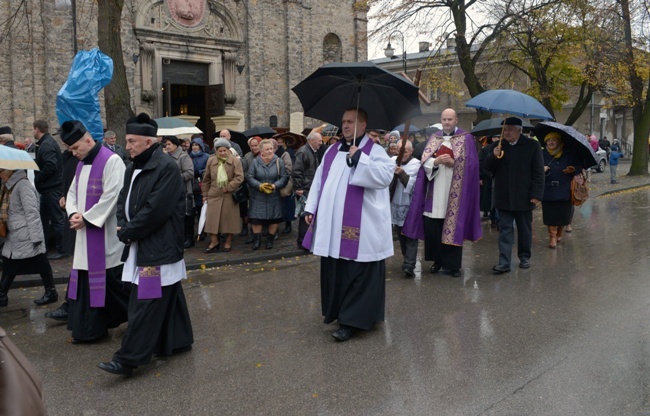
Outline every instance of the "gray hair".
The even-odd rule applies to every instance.
[[[314,140],[322,141],[322,136],[320,133],[312,131],[312,133],[311,131],[307,137],[308,142],[309,141]]]
[[[0,143],[6,143],[9,141],[13,141],[14,139],[14,135],[12,134],[6,133],[8,134],[1,134],[0,137]]]
[[[105,139],[106,138],[109,138],[116,137],[116,133],[110,130],[107,130],[104,134]]]

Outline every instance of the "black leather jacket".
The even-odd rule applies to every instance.
[[[38,142],[35,157],[35,161],[39,168],[39,171],[35,171],[35,177],[34,181],[35,187],[39,193],[42,193],[54,190],[60,190],[63,183],[63,161],[61,149],[55,139],[50,134],[45,134]]]

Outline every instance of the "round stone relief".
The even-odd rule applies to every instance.
[[[167,0],[168,8],[173,19],[184,26],[192,27],[198,25],[203,19],[205,8],[205,0]]]

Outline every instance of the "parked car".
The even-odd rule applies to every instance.
[[[597,165],[590,167],[594,170],[598,172],[602,172],[605,170],[607,163],[607,152],[601,148],[599,147],[598,152],[597,150],[596,155]]]

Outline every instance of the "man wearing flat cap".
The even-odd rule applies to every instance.
[[[120,156],[100,144],[95,142],[81,122],[76,120],[63,122],[61,129],[61,138],[75,157],[79,160],[73,180],[67,194],[65,207],[70,223],[70,228],[76,231],[73,262],[67,294],[68,300],[68,321],[67,328],[72,331],[72,344],[97,341],[107,336],[107,329],[116,327],[126,322],[129,297],[129,290],[121,281],[123,265],[121,258],[124,246],[118,239],[116,234],[117,222],[116,214],[118,197],[123,185],[125,166]]]
[[[2,126],[4,127],[0,127],[0,145],[3,145],[12,148],[17,149],[17,148],[14,141],[14,136],[12,132],[12,129],[8,126]]]
[[[126,122],[126,149],[134,162],[126,170],[124,184],[118,200],[118,237],[126,246],[122,258],[125,262],[121,280],[132,284],[128,310],[128,325],[120,348],[114,355],[111,361],[98,363],[99,368],[114,374],[131,376],[134,368],[149,363],[153,355],[168,356],[191,349],[193,338],[192,328],[181,281],[186,278],[186,270],[183,258],[183,217],[185,209],[185,189],[177,166],[173,159],[163,153],[157,138],[157,124],[144,112]]]
[[[510,272],[512,252],[514,240],[514,223],[516,223],[518,244],[517,253],[520,261],[519,267],[527,270],[530,266],[532,239],[532,211],[541,200],[544,192],[544,166],[541,146],[536,140],[530,139],[522,134],[522,120],[516,117],[508,117],[504,122],[503,137],[506,143],[496,142],[492,144],[485,160],[485,168],[492,173],[494,180],[494,204],[499,213],[499,262],[491,269],[495,275]]]

